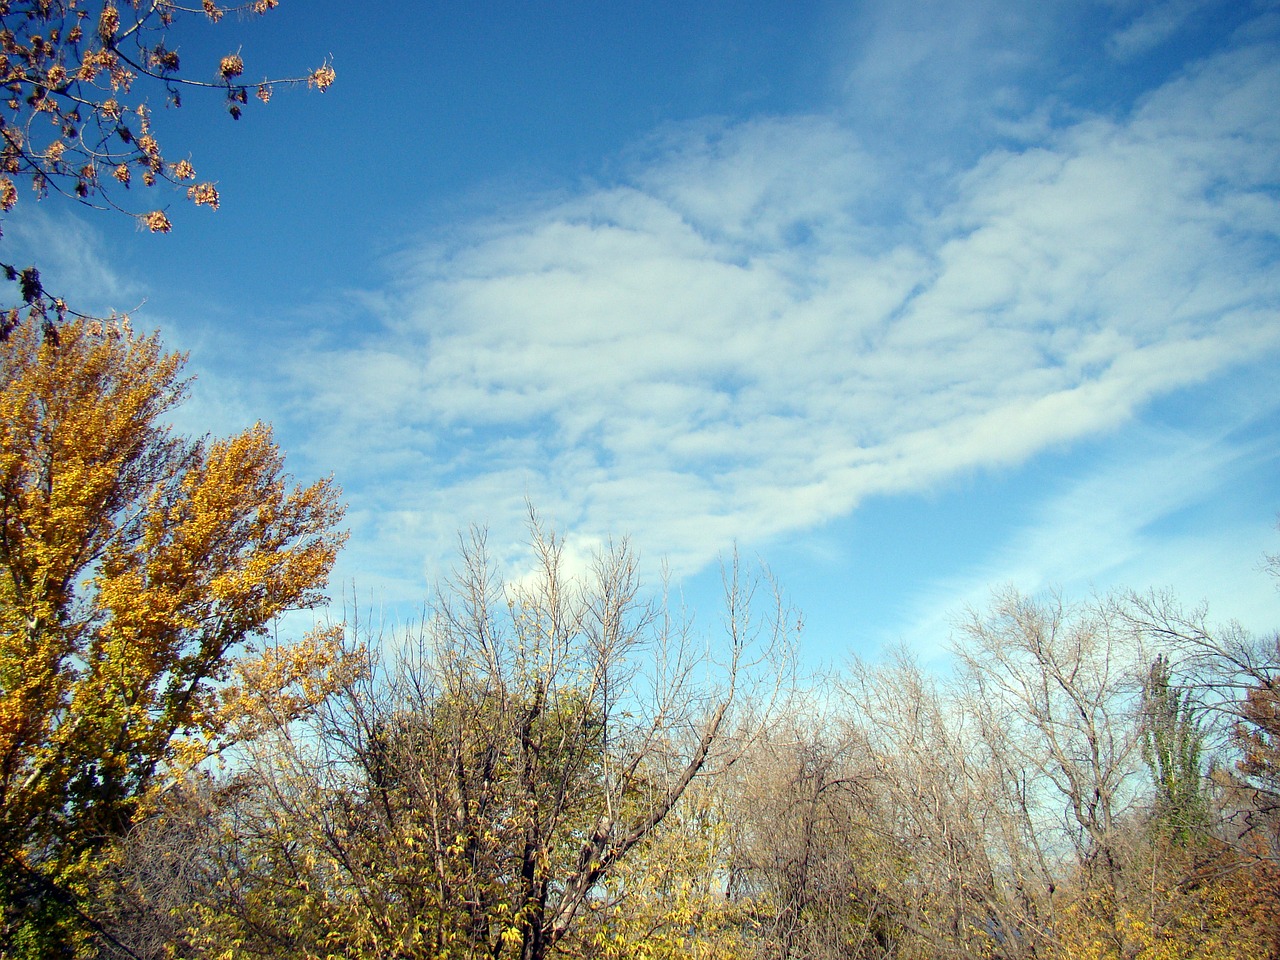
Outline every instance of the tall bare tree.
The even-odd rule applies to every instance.
[[[1125,648],[1128,637],[1095,607],[1071,607],[1057,597],[1042,602],[1008,591],[997,595],[989,613],[971,613],[962,625],[964,641],[956,652],[981,701],[993,705],[1005,730],[1023,737],[1025,762],[1036,774],[1044,778],[1064,804],[1065,825],[1081,861],[1096,868],[1112,888],[1117,884],[1123,864],[1116,848],[1123,816],[1131,804],[1140,741],[1132,719],[1141,677],[1135,650]]]
[[[900,865],[895,917],[906,942],[935,956],[1031,956],[1044,941],[1057,858],[1043,834],[1044,806],[1022,752],[1029,746],[1020,740],[1016,752],[1007,737],[1009,727],[962,669],[947,679],[924,669],[916,659],[901,653],[880,664],[855,663],[846,682],[851,718],[875,766],[869,792],[880,801],[867,809]]]
[[[698,635],[662,603],[641,601],[635,556],[624,542],[602,551],[585,577],[571,577],[562,540],[532,521],[533,571],[511,582],[499,580],[480,530],[464,542],[461,565],[418,629],[408,636],[368,638],[386,657],[370,656],[364,681],[348,688],[307,733],[288,726],[246,768],[245,794],[225,814],[235,825],[221,859],[225,897],[203,930],[211,950],[230,938],[247,954],[273,957],[330,952],[375,957],[487,956],[538,960],[571,942],[582,945],[631,892],[611,882],[621,865],[643,848],[694,784],[731,764],[751,741],[776,691],[789,645],[788,617],[776,594],[743,577],[735,562],[727,571],[722,638]]]

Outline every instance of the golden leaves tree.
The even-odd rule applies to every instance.
[[[1266,850],[1273,859],[1280,859],[1280,673],[1273,669],[1268,674],[1259,676],[1255,685],[1249,688],[1239,706],[1240,722],[1233,731],[1233,739],[1241,754],[1235,769],[1241,783],[1249,789],[1256,813],[1260,836],[1255,840],[1256,848]],[[1280,664],[1280,642],[1278,640],[1276,662]]]
[[[303,83],[324,91],[336,77],[328,62],[303,76],[247,82],[245,64],[240,54],[231,51],[214,62],[190,70],[182,63],[171,35],[185,17],[200,16],[216,23],[227,13],[260,16],[278,5],[279,0],[259,0],[226,6],[207,0],[194,7],[167,0],[0,0],[0,175],[0,212],[10,211],[19,200],[21,186],[28,183],[37,198],[57,193],[96,208],[122,211],[153,232],[168,232],[172,225],[163,208],[122,204],[117,197],[139,183],[145,188],[164,183],[184,188],[191,203],[216,209],[220,198],[214,183],[199,181],[190,159],[173,156],[162,147],[153,128],[148,92],[161,96],[166,105],[180,107],[184,90],[210,90],[222,94],[231,117],[238,118],[251,95],[266,103],[278,86]],[[65,301],[47,294],[37,269],[0,262],[8,281],[17,283],[24,308],[13,307],[0,316],[1,341],[26,313],[48,323],[69,313]]]
[[[123,325],[104,327],[76,319],[60,327],[56,345],[30,322],[15,328],[0,359],[0,863],[0,955],[24,929],[52,928],[49,899],[21,879],[30,877],[73,897],[108,842],[126,831],[165,783],[254,729],[255,713],[266,706],[286,717],[315,701],[338,662],[337,638],[319,633],[288,649],[267,642],[271,625],[282,612],[316,605],[344,535],[334,529],[344,511],[329,480],[291,488],[269,429],[261,424],[226,440],[193,441],[174,434],[164,421],[186,393],[182,355],[164,353],[156,336],[136,337]]]

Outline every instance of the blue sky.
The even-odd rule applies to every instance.
[[[325,96],[285,91],[235,124],[198,97],[159,118],[166,145],[189,147],[200,176],[218,180],[224,206],[215,214],[170,203],[176,233],[158,238],[68,207],[22,203],[6,226],[6,242],[42,248],[46,279],[98,306],[124,309],[190,354],[199,381],[180,421],[189,431],[223,433],[269,419],[300,478],[332,471],[348,493],[352,535],[334,584],[403,612],[450,566],[457,530],[478,521],[517,573],[526,499],[568,535],[571,553],[584,557],[607,536],[631,536],[652,582],[664,561],[703,618],[714,618],[717,563],[733,545],[766,561],[804,616],[809,658],[833,660],[900,639],[927,652],[946,640],[951,617],[1001,583],[1081,597],[1115,587],[1167,587],[1257,631],[1280,626],[1280,596],[1260,568],[1264,552],[1280,552],[1280,315],[1280,5],[1266,2],[1017,2],[392,4],[289,0],[264,20],[199,29],[181,40],[186,65],[240,48],[250,75],[298,71],[331,55],[339,80]]]

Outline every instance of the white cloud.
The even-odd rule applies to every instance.
[[[386,329],[363,342],[300,352],[286,388],[316,399],[298,418],[350,487],[358,516],[379,517],[367,536],[384,570],[407,555],[429,558],[436,572],[461,522],[489,521],[502,544],[517,544],[526,497],[588,540],[625,531],[681,574],[713,560],[732,538],[758,544],[847,513],[869,494],[923,489],[973,467],[1020,462],[1041,449],[1116,428],[1154,398],[1280,348],[1273,184],[1280,162],[1280,67],[1271,51],[1245,51],[1206,62],[1149,96],[1128,118],[1083,120],[1020,152],[994,150],[947,186],[947,202],[905,203],[889,228],[884,206],[903,192],[840,121],[814,115],[672,129],[639,150],[626,180],[482,224],[419,251]]]

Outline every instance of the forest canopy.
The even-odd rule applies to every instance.
[[[1,245],[0,262],[15,304],[0,314],[0,957],[27,960],[722,958],[749,960],[1280,959],[1280,634],[1254,635],[1159,592],[1078,597],[1004,587],[955,617],[945,657],[927,663],[906,647],[802,674],[801,619],[765,567],[727,557],[720,609],[686,613],[676,582],[645,583],[631,542],[603,540],[589,557],[530,509],[522,558],[501,563],[483,526],[460,534],[454,571],[427,592],[419,620],[393,624],[369,606],[330,604],[328,580],[347,537],[337,481],[294,479],[267,423],[213,437],[176,428],[190,386],[186,358],[120,317],[86,318]],[[688,520],[653,494],[698,460],[701,520],[722,534],[752,516],[776,533],[857,501],[857,484],[923,483],[989,462],[1005,464],[1102,424],[1270,342],[1250,332],[1274,285],[1203,263],[1272,262],[1253,245],[1269,167],[1242,163],[1233,182],[1182,122],[1189,103],[1221,103],[1233,70],[1262,86],[1234,100],[1217,135],[1227,157],[1266,157],[1274,80],[1253,55],[1146,92],[1130,119],[1074,103],[1089,120],[1067,122],[1050,109],[969,166],[972,145],[918,176],[955,195],[909,199],[918,217],[878,252],[861,218],[902,198],[867,198],[859,135],[840,118],[787,116],[669,130],[661,162],[571,197],[532,203],[533,219],[460,230],[448,271],[415,289],[442,314],[430,331],[402,323],[445,362],[405,374],[449,388],[377,408],[387,423],[419,402],[432,413],[403,432],[447,424],[473,464],[528,441],[536,457],[583,461],[557,477],[622,480],[639,464],[654,485],[618,483],[641,507]],[[262,80],[235,40],[201,62],[178,45],[185,25],[250,23],[278,5],[157,0],[0,0],[0,217],[40,198],[119,213],[154,234],[170,231],[169,199],[216,210],[222,199],[205,166],[161,140],[156,111],[208,93],[234,121],[288,83],[326,90],[332,66]],[[367,401],[360,389],[384,372],[358,337],[348,353],[324,349],[322,418]],[[1148,203],[1127,235],[1103,179],[1147,198],[1154,167],[1186,193],[1184,219]],[[696,370],[680,381],[665,343],[636,379],[657,314]],[[705,330],[670,305],[676,277],[700,292]],[[585,392],[617,379],[616,406],[583,413]],[[1160,239],[1205,261],[1154,270]],[[445,483],[493,496],[492,473],[460,471]],[[768,470],[744,453],[765,440],[784,449]],[[802,322],[807,350],[787,353],[778,330]],[[552,431],[592,436],[589,447],[544,445]],[[341,423],[368,454],[371,418]],[[564,284],[598,260],[600,286]],[[1092,230],[1108,236],[1105,256],[1081,247]],[[296,368],[320,357],[291,341]],[[384,142],[325,131],[333,144]],[[1182,381],[1164,373],[1194,354]],[[406,168],[386,180],[421,186]],[[398,480],[427,487],[441,472]],[[728,509],[744,489],[753,511]]]

